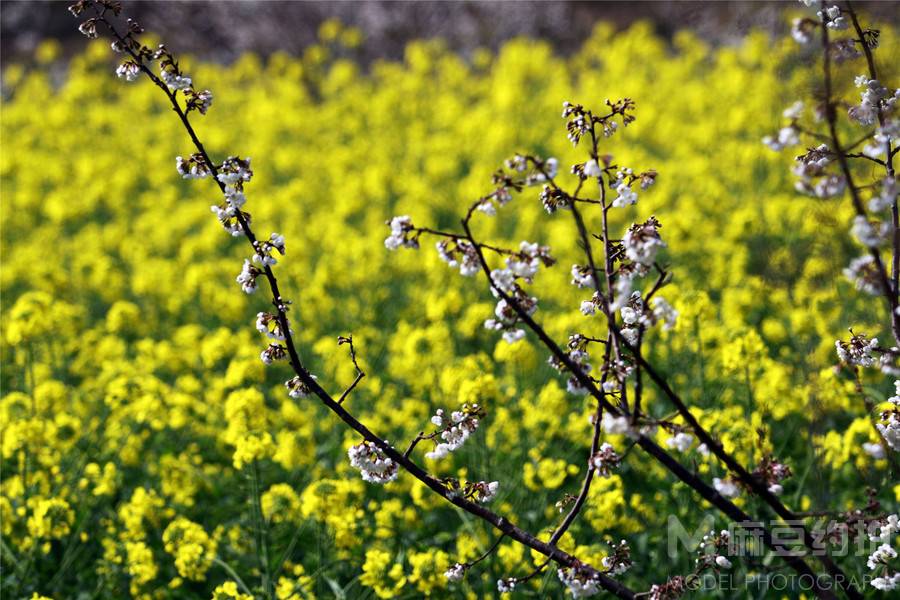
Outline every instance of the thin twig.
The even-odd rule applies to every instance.
[[[350,355],[351,360],[356,371],[356,376],[354,380],[350,385],[340,396],[337,401],[340,405],[353,390],[365,375],[365,374],[359,366],[357,360],[355,350],[353,343],[352,334],[346,337],[342,336],[338,337],[338,345],[347,344],[349,345]]]

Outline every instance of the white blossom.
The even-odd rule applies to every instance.
[[[602,566],[606,569],[607,573],[614,576],[624,574],[631,567],[633,563],[630,557],[630,549],[625,540],[621,540],[618,544],[612,544],[613,553],[601,559]]]
[[[279,320],[277,316],[266,312],[258,312],[255,325],[258,331],[270,338],[281,341],[286,339]]]
[[[652,266],[660,248],[666,246],[658,234],[659,223],[653,216],[644,223],[632,225],[625,234],[622,241],[625,248],[626,255],[630,260],[645,266]]]
[[[312,392],[306,383],[305,384],[299,376],[294,376],[293,378],[285,382],[284,384],[288,392],[289,397],[296,399],[308,397]],[[315,375],[310,374],[309,377],[313,380],[318,380]]]
[[[653,299],[652,309],[652,313],[655,320],[663,323],[663,330],[672,330],[676,325],[679,313],[662,297],[658,296]]]
[[[674,436],[667,439],[666,444],[669,448],[673,448],[683,453],[689,451],[694,439],[692,435],[684,432],[679,432]]]
[[[603,131],[604,137],[610,137],[617,131],[618,127],[618,122],[610,120],[603,123]]]
[[[803,101],[797,100],[790,106],[783,111],[783,117],[787,119],[794,120],[798,119],[802,114],[805,106]]]
[[[616,185],[615,189],[617,193],[617,197],[612,202],[612,206],[618,208],[636,204],[638,197],[637,193],[631,189],[629,185],[623,182]]]
[[[453,583],[461,581],[466,571],[466,566],[459,563],[455,563],[455,564],[446,571],[445,570],[444,576],[447,580],[449,582]]]
[[[558,159],[551,157],[546,159],[544,163],[544,169],[550,178],[555,178],[558,173]]]
[[[633,284],[633,276],[637,276],[637,270],[629,274],[623,273],[620,268],[619,277],[616,278],[614,285],[614,298],[609,307],[613,310],[617,310],[624,306],[632,296]]]
[[[805,45],[811,42],[813,38],[813,34],[815,30],[815,25],[810,19],[800,18],[796,18],[792,21],[791,32],[791,36],[797,43]]]
[[[878,460],[884,459],[885,457],[884,447],[879,443],[866,442],[861,445],[865,453],[875,459]]]
[[[192,84],[192,78],[178,74],[171,70],[167,69],[161,69],[161,78],[165,84],[169,87],[170,90],[185,90],[191,88]]]
[[[582,266],[574,263],[571,270],[572,278],[572,284],[580,288],[585,287],[595,287],[593,273],[589,266]]]
[[[819,179],[813,187],[812,191],[816,197],[825,199],[839,196],[843,193],[846,186],[846,181],[844,177],[840,175],[829,175]]]
[[[439,409],[430,421],[437,427],[447,427],[438,435],[442,441],[435,446],[433,450],[426,453],[425,458],[433,460],[437,460],[460,448],[471,435],[479,427],[479,420],[477,416],[458,411],[451,413],[451,423],[447,426],[444,410]],[[473,408],[477,409],[477,405]]]
[[[891,575],[886,575],[881,577],[873,578],[870,583],[876,589],[884,591],[892,591],[900,587],[900,571]]]
[[[209,90],[203,90],[195,94],[192,99],[192,104],[200,113],[205,115],[213,102],[213,93]]]
[[[882,180],[881,192],[877,195],[871,198],[868,205],[869,210],[876,212],[880,212],[890,208],[897,199],[898,193],[898,187],[894,178],[887,177]]]
[[[503,340],[507,342],[508,344],[512,344],[524,338],[526,334],[525,330],[521,329],[507,329],[502,335]]]
[[[256,291],[257,287],[256,279],[260,273],[258,269],[252,265],[250,259],[245,259],[241,273],[237,276],[236,281],[240,284],[242,289],[245,293],[250,294]]]
[[[586,351],[582,350],[572,350],[569,354],[570,359],[576,368],[586,375],[591,372],[592,366],[589,361],[590,357]],[[583,386],[574,372],[567,380],[567,391],[572,394],[579,395],[584,395],[588,393],[588,389]],[[551,357],[551,365],[557,366],[553,362]]]
[[[460,274],[468,277],[473,276],[481,270],[481,264],[477,251],[473,245],[466,240],[458,239],[453,241],[445,240],[438,241],[436,245],[440,258],[452,268],[459,268]]]
[[[493,202],[489,199],[485,199],[478,204],[476,208],[480,211],[489,216],[496,216],[497,212],[496,207]]]
[[[900,452],[900,415],[896,411],[888,414],[884,423],[876,423],[876,427],[886,443],[892,450]]]
[[[849,118],[861,125],[866,126],[875,124],[878,118],[879,109],[883,109],[882,105],[882,101],[891,95],[891,91],[882,86],[878,80],[873,79],[869,79],[864,76],[858,76],[855,81],[857,86],[864,88],[861,94],[860,104],[849,107],[848,112]]]
[[[898,408],[900,408],[900,380],[895,380],[894,384],[895,388],[895,392],[894,396],[889,397],[888,401],[895,405]]]
[[[853,335],[848,343],[840,340],[835,341],[835,345],[838,357],[841,361],[850,365],[866,367],[870,367],[874,365],[875,359],[873,352],[878,346],[878,338],[867,339],[865,335]]]
[[[880,295],[883,289],[880,276],[874,258],[870,255],[864,255],[851,260],[849,266],[843,270],[844,276],[854,284],[857,290],[861,291],[874,296]]]
[[[197,155],[185,159],[181,156],[176,156],[176,168],[179,174],[185,179],[199,179],[207,177],[210,173],[207,164],[201,161]]]
[[[235,156],[229,156],[223,163],[219,170],[217,177],[218,181],[226,185],[232,185],[249,182],[252,177],[253,172],[250,166],[251,160],[248,156],[245,160]]]
[[[736,484],[730,480],[725,480],[718,478],[713,478],[713,485],[717,492],[727,498],[732,498],[736,497],[740,494],[740,490]]]
[[[96,20],[94,17],[83,22],[79,25],[78,30],[84,35],[90,39],[94,39],[98,37],[98,34],[96,26]]]
[[[592,177],[596,178],[601,176],[603,172],[598,163],[596,159],[591,159],[585,163],[583,168],[583,172],[586,177]]]
[[[382,451],[372,443],[365,441],[349,448],[348,453],[350,464],[361,472],[362,479],[370,483],[385,484],[396,479],[398,474],[398,466],[394,461],[384,455]]]
[[[130,60],[124,62],[116,69],[116,73],[119,78],[124,78],[126,81],[131,82],[135,81],[140,75],[140,68],[138,64]]]
[[[729,569],[733,566],[730,560],[724,556],[718,555],[715,559],[715,563],[721,568],[725,569]]]
[[[630,306],[626,306],[621,308],[620,312],[624,323],[628,325],[633,325],[638,323],[640,316],[641,316],[639,312]]]
[[[521,254],[505,258],[507,267],[514,276],[529,280],[536,274],[540,264],[541,249],[537,243],[531,243],[524,241],[520,245]]]
[[[817,14],[821,20],[825,23],[828,28],[836,30],[842,30],[848,28],[848,23],[845,17],[841,13],[841,9],[837,5],[833,5],[822,11],[818,11]]]
[[[897,552],[888,543],[884,543],[877,548],[868,558],[867,565],[870,570],[874,570],[883,565],[887,564],[889,560],[897,557]]]
[[[883,126],[879,126],[872,137],[873,143],[866,144],[863,149],[863,154],[871,158],[877,158],[886,156],[894,141],[900,138],[900,119],[893,118],[887,121]],[[883,101],[883,105],[890,104],[892,107],[900,97],[900,89],[898,89],[892,97],[887,101]],[[894,197],[896,197],[896,188],[894,188]],[[887,110],[886,105],[883,111]]]
[[[233,209],[241,209],[246,203],[246,198],[244,193],[231,187],[226,187],[224,195],[228,206]]]
[[[267,241],[261,243],[259,242],[256,243],[257,251],[253,257],[253,261],[264,266],[271,266],[277,264],[276,258],[272,256],[272,252],[276,251],[282,255],[285,255],[285,237],[277,233],[272,233]]]
[[[779,130],[777,137],[766,136],[762,139],[762,143],[774,151],[780,151],[787,147],[799,145],[800,141],[797,130],[790,125]]]
[[[614,469],[619,465],[621,458],[616,452],[611,444],[605,442],[594,455],[589,459],[589,467],[595,471],[600,477],[609,477]]]
[[[879,531],[878,535],[870,535],[869,537],[870,541],[890,542],[893,536],[900,532],[900,517],[896,514],[891,514],[885,518],[884,522],[879,527]]]
[[[390,250],[395,250],[402,246],[410,248],[419,248],[418,241],[413,238],[409,238],[407,234],[414,229],[411,218],[406,215],[401,216],[396,216],[391,219],[388,224],[391,230],[391,234],[384,241],[385,247]]]
[[[499,481],[493,481],[485,485],[483,481],[481,482],[484,487],[480,492],[480,498],[479,498],[482,503],[488,503],[492,501],[496,496],[498,492],[499,488]]]
[[[630,420],[627,416],[614,416],[607,412],[604,412],[601,422],[601,427],[607,434],[616,435],[624,435],[631,436],[635,433]]]
[[[516,275],[509,269],[494,269],[491,273],[491,280],[495,287],[506,294],[512,294],[515,290],[515,283]]]
[[[595,575],[589,574],[588,569],[568,568],[560,568],[557,572],[559,580],[567,587],[573,598],[583,598],[593,596],[601,592],[600,579]]]
[[[886,240],[890,232],[891,225],[887,221],[876,225],[869,221],[868,218],[862,215],[857,215],[854,220],[851,230],[851,234],[863,245],[869,248],[876,248],[882,245]]]
[[[283,359],[287,357],[287,352],[285,347],[279,344],[270,344],[261,352],[260,357],[261,361],[266,365],[270,365],[277,360]]]

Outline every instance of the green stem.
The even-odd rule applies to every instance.
[[[217,556],[213,558],[213,563],[223,568],[228,574],[247,595],[253,595],[248,587],[234,569],[223,560]]]
[[[254,459],[251,471],[251,487],[252,513],[256,534],[255,538],[257,554],[260,564],[263,590],[266,597],[270,599],[274,598],[274,590],[269,567],[268,547],[266,525],[261,511],[259,467],[258,461]]]

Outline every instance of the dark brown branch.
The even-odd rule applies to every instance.
[[[340,336],[338,339],[338,345],[348,344],[349,346],[351,360],[356,371],[356,376],[354,380],[346,390],[341,395],[338,400],[338,404],[342,404],[345,399],[365,376],[365,374],[359,366],[356,357],[355,349],[353,343],[352,335],[346,337]]]
[[[470,563],[466,563],[465,566],[468,568],[472,567],[476,565],[484,560],[489,556],[497,549],[504,538],[506,534],[501,534],[495,541],[489,549],[476,559]]]
[[[851,158],[862,159],[870,161],[882,166],[886,166],[886,162],[882,160],[860,153],[850,153],[845,155],[846,158]]]

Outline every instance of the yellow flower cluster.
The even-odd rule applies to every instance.
[[[298,564],[291,569],[291,576],[280,577],[275,592],[276,596],[278,600],[315,600],[314,585],[313,578],[308,575],[302,565]]]
[[[264,517],[272,523],[299,523],[302,518],[300,506],[300,499],[295,491],[289,484],[273,484],[261,497],[261,507]]]
[[[61,539],[69,533],[74,519],[74,513],[67,502],[60,498],[44,499],[34,498],[32,513],[28,520],[28,528],[30,535],[38,539]]]
[[[216,587],[213,591],[212,600],[254,600],[252,595],[239,592],[237,584],[231,580]]]
[[[784,108],[820,76],[797,46],[754,32],[736,45],[713,48],[689,32],[663,41],[643,22],[621,31],[602,23],[578,51],[562,58],[545,42],[522,39],[463,58],[435,40],[411,43],[401,61],[361,64],[352,58],[361,33],[329,21],[318,44],[301,55],[245,56],[227,67],[181,56],[181,67],[217,98],[196,129],[215,158],[252,155],[255,175],[246,192],[255,227],[284,233],[288,250],[277,266],[302,358],[326,389],[339,395],[356,373],[337,337],[351,332],[366,377],[343,405],[398,448],[426,429],[436,409],[478,403],[488,416],[462,449],[438,461],[424,461],[425,440],[412,455],[440,476],[502,482],[495,509],[533,532],[545,532],[562,518],[554,504],[578,490],[585,472],[593,408],[567,392],[540,345],[528,337],[510,346],[482,327],[495,306],[484,285],[460,278],[431,251],[387,253],[385,220],[397,214],[451,229],[468,203],[490,190],[490,173],[516,150],[556,156],[563,166],[583,159],[566,139],[558,108],[564,99],[600,105],[604,98],[632,97],[637,103],[637,120],[603,147],[623,163],[655,168],[661,176],[639,206],[609,213],[615,232],[652,213],[663,223],[674,283],[661,292],[681,314],[677,328],[650,336],[648,356],[696,409],[697,418],[750,468],[772,449],[796,474],[783,482],[788,505],[860,506],[867,501],[857,473],[880,482],[888,466],[860,449],[876,435],[852,381],[834,372],[834,341],[851,326],[875,333],[875,310],[839,275],[853,253],[846,241],[853,212],[847,202],[803,200],[792,189],[789,160],[759,143]],[[102,597],[251,599],[258,592],[286,600],[328,597],[337,589],[347,597],[484,597],[496,593],[496,579],[528,572],[528,551],[508,541],[451,588],[442,574],[453,564],[476,559],[496,537],[404,474],[384,488],[364,484],[348,464],[345,449],[361,441],[313,400],[294,400],[285,394],[286,367],[264,367],[253,315],[272,306],[234,285],[248,248],[223,234],[208,208],[219,200],[214,186],[180,180],[174,157],[190,153],[189,142],[154,85],[117,81],[108,43],[93,42],[60,73],[51,41],[28,63],[4,65],[0,134],[10,147],[0,155],[2,332],[0,513],[4,566],[29,575],[10,596],[70,597],[87,589]],[[626,538],[642,551],[630,575],[637,583],[660,580],[659,564],[676,573],[691,570],[691,557],[672,559],[661,550],[669,514],[696,525],[707,507],[634,448],[613,476],[595,481],[584,513],[560,544],[597,562],[609,551],[599,541]],[[535,194],[515,197],[504,220],[475,220],[479,237],[515,247],[523,238],[548,244],[561,264],[534,280],[543,325],[559,341],[574,332],[603,335],[578,309],[582,297],[567,281],[579,252],[568,220],[545,215]],[[683,459],[709,478],[725,471],[694,444]],[[668,418],[672,410],[648,384],[643,402],[651,415]],[[898,32],[882,28],[880,56],[898,55]],[[890,395],[884,380],[863,381],[876,398]],[[885,78],[897,76],[897,64],[885,66]],[[624,451],[627,436],[609,436]],[[586,210],[590,228],[600,218]]]
[[[391,553],[377,549],[371,549],[366,552],[360,580],[361,584],[372,589],[379,598],[392,598],[402,590],[407,581],[402,564],[394,559]]]
[[[183,517],[178,517],[165,528],[162,537],[165,550],[175,558],[175,566],[180,576],[193,580],[202,581],[211,565],[216,553],[216,542],[210,538],[201,526]]]

